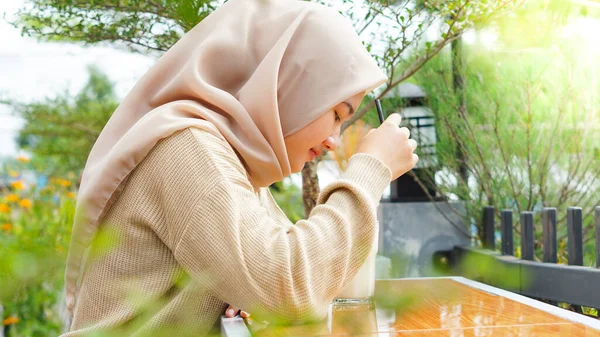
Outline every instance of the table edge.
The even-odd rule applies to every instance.
[[[378,279],[375,281],[398,281],[409,280],[446,279],[453,280],[464,285],[474,288],[496,295],[501,296],[520,303],[546,312],[574,323],[578,323],[583,325],[600,331],[600,321],[596,319],[564,309],[505,290],[491,286],[459,276],[448,276],[446,277],[414,277],[383,279]],[[238,317],[232,319],[221,316],[221,337],[245,336],[251,336],[250,331],[242,318]]]
[[[600,331],[600,322],[599,320],[545,303],[513,292],[498,288],[462,277],[458,276],[448,276],[446,277],[421,277],[407,278],[385,279],[381,279],[381,281],[398,280],[415,280],[438,279],[450,279],[462,284],[496,295],[505,297],[512,300],[546,312],[569,321],[579,323],[588,327],[590,327]]]

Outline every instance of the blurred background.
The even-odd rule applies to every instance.
[[[307,217],[321,188],[340,176],[361,137],[378,123],[372,100],[381,98],[386,113],[401,112],[419,143],[421,163],[414,171],[390,185],[383,198],[390,202],[431,202],[447,204],[460,218],[459,224],[475,246],[482,243],[481,207],[539,212],[544,207],[558,207],[558,222],[564,222],[567,206],[581,206],[584,212],[584,265],[596,264],[592,211],[600,202],[600,0],[401,0],[393,1],[333,0],[320,2],[337,8],[353,22],[368,49],[387,73],[390,80],[365,100],[355,119],[345,126],[340,148],[314,161],[300,173],[270,187],[272,192],[292,222]],[[135,83],[172,44],[225,1],[167,0],[3,0],[0,4],[0,194],[0,295],[2,331],[6,336],[56,336],[65,327],[61,318],[62,279],[79,179],[89,151],[111,114]],[[566,263],[566,229],[558,231],[559,263]],[[541,257],[541,237],[536,237],[536,260]]]

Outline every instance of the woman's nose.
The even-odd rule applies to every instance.
[[[339,141],[339,138],[336,136],[330,136],[326,138],[326,139],[323,143],[324,147],[328,150],[331,151],[336,149],[338,145]]]

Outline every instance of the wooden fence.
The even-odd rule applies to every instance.
[[[485,207],[483,211],[483,232],[481,237],[484,249],[458,246],[451,251],[436,254],[434,263],[440,265],[440,257],[447,261],[455,274],[464,274],[464,270],[460,270],[460,262],[468,255],[475,256],[480,259],[474,261],[487,261],[511,268],[516,271],[509,276],[515,278],[512,283],[514,287],[506,288],[504,280],[499,280],[497,275],[491,277],[484,273],[473,276],[480,281],[538,299],[546,300],[555,305],[559,302],[573,305],[575,311],[582,312],[581,306],[600,308],[600,293],[598,289],[600,282],[600,260],[600,206],[594,209],[594,220],[596,255],[595,267],[583,267],[583,213],[581,207],[569,207],[566,213],[568,265],[558,264],[557,233],[557,208],[544,208],[541,213],[541,219],[543,232],[541,243],[543,252],[541,261],[535,262],[534,212],[520,212],[520,238],[521,259],[514,257],[513,231],[513,210],[504,210],[500,211],[500,223],[501,243],[499,251],[496,251],[495,231],[496,233],[495,212],[494,207]]]

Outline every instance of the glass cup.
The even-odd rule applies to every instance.
[[[360,268],[356,275],[340,292],[333,301],[333,304],[363,304],[367,305],[373,303],[373,299],[375,287],[376,269],[376,259],[378,248],[378,235],[375,235],[369,255],[364,263]]]
[[[377,332],[377,325],[375,305],[374,305],[373,301],[368,302],[367,298],[359,301],[349,302],[334,301],[331,306],[329,327],[332,335],[370,335]]]

